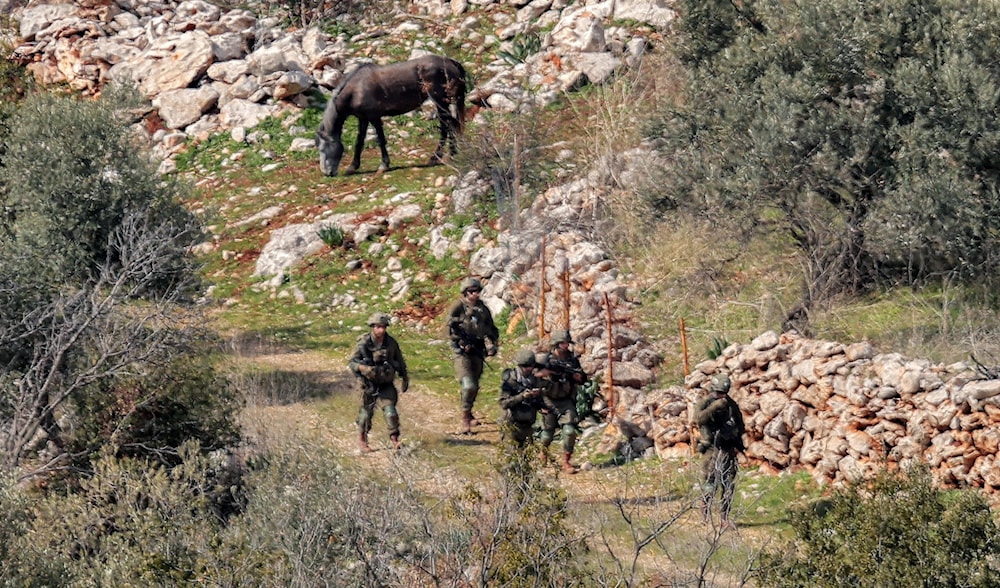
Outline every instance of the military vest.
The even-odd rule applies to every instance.
[[[517,369],[510,368],[503,370],[502,379],[504,388],[511,391],[515,391],[518,394],[524,391],[538,386],[538,380],[533,376],[522,376]],[[506,416],[510,421],[523,423],[534,422],[537,415],[537,407],[525,402],[520,402],[506,409]]]
[[[488,334],[487,319],[484,313],[488,310],[482,305],[469,306],[463,304],[460,319],[458,322],[458,326],[467,337],[480,341],[486,338]]]
[[[544,395],[553,400],[576,400],[577,392],[577,384],[572,378],[570,374],[574,371],[580,371],[579,363],[573,355],[565,359],[559,359],[554,353],[549,353],[545,360],[544,365],[556,371],[549,379],[550,383]]]
[[[395,369],[388,361],[387,351],[384,349],[378,349],[373,352],[372,358],[373,366],[372,374],[369,379],[376,384],[391,384],[395,376]]]

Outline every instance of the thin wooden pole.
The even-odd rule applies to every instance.
[[[566,329],[570,330],[570,288],[568,262],[564,260],[561,277],[563,296],[563,323]]]
[[[612,311],[607,293],[605,292],[603,296],[606,312],[607,351],[606,388],[606,397],[608,405],[608,420],[610,421],[614,419],[617,402],[614,385],[614,361],[612,323]]]
[[[541,241],[539,291],[538,335],[539,343],[543,340],[545,336],[546,289],[546,238],[543,234]]]
[[[683,371],[685,378],[690,374],[690,370],[688,350],[686,333],[685,322],[683,318],[679,318],[679,326],[681,342],[683,363]]]
[[[683,370],[685,379],[690,373],[688,350],[685,323],[684,318],[679,318],[679,328],[681,341],[683,365]],[[688,424],[689,443],[692,456],[697,454],[695,441],[697,426],[692,419]]]
[[[520,205],[521,201],[520,184],[521,180],[520,165],[520,161],[521,157],[518,138],[520,134],[515,131],[513,140],[514,176],[513,183],[514,209],[514,213],[513,226],[515,230],[520,229]]]

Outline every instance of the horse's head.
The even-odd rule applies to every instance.
[[[316,135],[316,143],[319,153],[319,162],[322,173],[327,176],[335,176],[344,152],[344,148],[342,142],[330,135],[321,128]]]

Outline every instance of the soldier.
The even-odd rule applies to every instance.
[[[386,423],[390,439],[395,449],[399,449],[401,445],[399,437],[399,418],[396,406],[398,396],[394,381],[397,375],[401,380],[401,391],[405,393],[409,386],[408,372],[401,350],[396,340],[387,333],[387,328],[390,322],[389,316],[383,313],[375,313],[369,319],[370,332],[360,337],[354,353],[349,362],[349,369],[358,377],[361,390],[362,402],[357,422],[359,433],[359,447],[362,452],[373,451],[368,443],[368,434],[371,429],[373,416],[376,405],[381,407]]]
[[[728,395],[731,385],[729,376],[719,373],[712,377],[709,389],[709,393],[699,400],[695,409],[695,418],[700,428],[700,438],[696,450],[706,455],[702,466],[703,484],[702,511],[706,521],[710,518],[711,505],[717,492],[721,486],[721,518],[723,527],[732,527],[729,517],[735,491],[735,481],[738,467],[737,454],[744,450],[743,436],[745,428],[740,406]]]
[[[462,298],[453,305],[448,315],[448,329],[452,349],[455,354],[455,372],[461,388],[462,434],[471,434],[472,427],[478,425],[478,420],[474,418],[472,410],[479,391],[479,384],[482,374],[486,357],[496,355],[498,347],[498,330],[495,326],[491,312],[480,299],[482,284],[477,278],[466,278],[461,284]]]
[[[503,371],[500,390],[499,403],[504,412],[503,419],[503,432],[510,435],[519,448],[523,448],[534,435],[533,428],[541,402],[541,398],[543,384],[535,376],[536,359],[534,353],[529,349],[520,349],[514,357],[517,368],[509,368]]]
[[[543,361],[538,375],[549,380],[543,396],[542,423],[541,439],[543,460],[548,461],[548,448],[553,440],[557,426],[561,426],[563,455],[562,466],[563,472],[573,474],[578,470],[570,462],[575,446],[578,419],[576,406],[579,386],[585,384],[588,379],[581,367],[578,357],[571,351],[570,346],[573,342],[569,330],[554,332],[551,338],[551,349]]]

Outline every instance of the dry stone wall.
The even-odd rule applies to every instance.
[[[928,463],[937,481],[945,487],[968,486],[1000,491],[1000,470],[997,465],[1000,442],[1000,380],[986,379],[969,363],[942,365],[893,353],[879,354],[866,342],[847,344],[805,338],[791,331],[780,335],[768,331],[747,344],[731,344],[719,358],[699,364],[686,380],[685,386],[640,393],[623,399],[617,408],[618,419],[606,434],[610,437],[650,437],[661,456],[689,455],[698,430],[691,426],[691,408],[698,397],[706,392],[712,374],[727,372],[733,381],[732,397],[741,405],[747,427],[746,458],[770,471],[806,470],[823,483],[841,483],[871,478],[877,471],[921,461]]]

